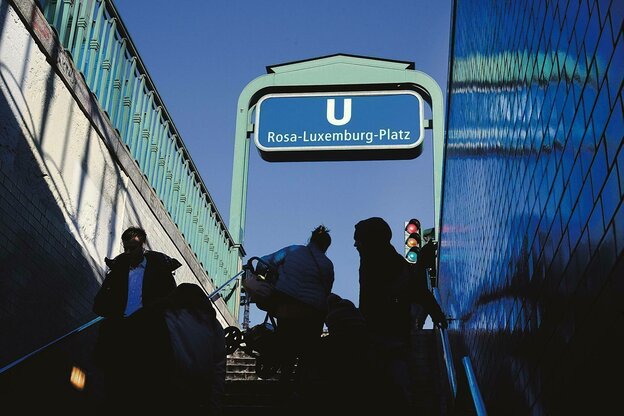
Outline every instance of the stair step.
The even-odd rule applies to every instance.
[[[228,374],[226,377],[226,381],[235,381],[254,380],[258,380],[257,374],[253,373],[235,373],[233,374]]]
[[[226,371],[239,372],[254,372],[255,370],[255,363],[251,364],[227,364],[226,367]]]
[[[228,363],[239,364],[251,363],[255,363],[256,359],[253,357],[248,357],[250,356],[244,357],[234,357],[228,356],[227,361]]]

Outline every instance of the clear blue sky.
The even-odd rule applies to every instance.
[[[238,96],[247,83],[266,72],[266,66],[340,53],[415,62],[416,69],[431,75],[446,93],[451,1],[361,1],[319,0],[312,2],[278,0],[264,1],[116,0],[116,6],[207,187],[221,214],[228,223],[230,202],[236,108]],[[393,229],[393,245],[402,252],[404,239],[403,222],[413,217],[419,218],[424,228],[432,227],[434,219],[431,135],[428,131],[423,153],[418,159],[406,161],[268,163],[262,160],[252,145],[251,151],[245,244],[248,256],[268,254],[286,245],[306,243],[310,232],[317,224],[324,224],[330,228],[333,242],[327,253],[335,267],[334,292],[357,303],[359,258],[353,246],[354,223],[372,216],[383,216]],[[263,313],[252,307],[251,325],[262,321]]]

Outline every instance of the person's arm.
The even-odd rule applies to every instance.
[[[170,294],[177,286],[175,278],[175,270],[176,270],[183,265],[178,260],[163,253],[155,252],[151,252],[154,253],[153,258],[157,258],[158,260],[157,266],[166,278],[159,282],[159,286],[158,297],[164,297]]]
[[[438,326],[444,328],[448,328],[448,322],[446,317],[440,306],[431,291],[427,290],[422,303],[425,310],[431,317],[433,322]]]
[[[105,317],[109,317],[114,307],[113,305],[115,293],[114,282],[115,279],[113,277],[110,270],[106,274],[106,275],[102,284],[94,299],[93,308],[92,307],[93,312],[99,316]]]
[[[448,323],[445,315],[432,292],[428,289],[426,269],[420,264],[418,264],[413,266],[411,277],[408,282],[409,288],[407,293],[413,293],[414,297],[412,300],[421,305],[426,313],[431,316],[433,322],[437,325],[444,328],[448,328]]]

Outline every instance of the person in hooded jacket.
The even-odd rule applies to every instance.
[[[210,299],[198,285],[190,283],[181,283],[162,303],[164,318],[170,337],[173,355],[171,358],[172,378],[166,382],[170,385],[168,402],[169,408],[179,414],[192,415],[217,416],[222,414],[222,403],[224,394],[226,370],[226,352],[224,331],[216,316],[216,311]]]
[[[101,323],[94,351],[94,360],[101,370],[106,393],[104,411],[133,411],[159,408],[159,402],[166,397],[166,383],[161,381],[170,379],[172,369],[169,365],[172,354],[166,325],[160,310],[155,312],[153,306],[167,297],[177,287],[173,272],[182,265],[179,261],[159,252],[146,250],[145,245],[147,236],[144,229],[137,227],[129,227],[121,235],[124,252],[113,259],[105,258],[105,262],[109,269],[100,289],[94,298],[93,311],[106,319]]]
[[[271,312],[277,319],[277,332],[281,353],[281,381],[288,381],[291,377],[296,364],[295,380],[302,383],[310,360],[319,343],[323,329],[327,306],[326,299],[331,292],[334,280],[334,269],[332,261],[326,256],[326,252],[331,243],[329,231],[325,226],[321,225],[313,229],[307,245],[293,245],[285,247],[271,254],[261,257],[260,270],[267,265],[278,272],[278,278],[275,287],[277,291],[276,308]]]
[[[383,218],[373,217],[360,221],[355,225],[354,244],[360,256],[359,279],[360,288],[359,297],[359,310],[364,318],[372,347],[372,361],[377,370],[378,381],[388,400],[383,402],[395,407],[395,411],[407,411],[411,404],[409,364],[410,340],[412,328],[411,315],[411,307],[413,303],[419,304],[427,314],[431,316],[435,324],[443,327],[447,326],[446,318],[432,293],[428,290],[425,273],[420,273],[424,265],[411,265],[391,244],[392,231]]]

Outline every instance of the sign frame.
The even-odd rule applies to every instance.
[[[362,157],[367,160],[374,156],[371,152],[379,152],[379,159],[413,159],[421,152],[416,150],[422,146],[425,134],[424,102],[422,96],[417,92],[411,89],[395,90],[345,91],[274,93],[263,95],[258,101],[255,106],[254,142],[263,159],[273,161],[288,160],[292,157],[296,160],[352,160],[359,159],[358,155],[352,152],[367,152]],[[418,106],[418,137],[409,144],[373,145],[367,144],[346,146],[342,145],[298,146],[266,147],[260,142],[262,107],[262,103],[270,99],[279,98],[332,97],[348,96],[352,97],[405,96],[405,94],[417,98]],[[297,155],[298,152],[323,152],[317,155]],[[275,153],[283,153],[282,157],[270,153]]]

